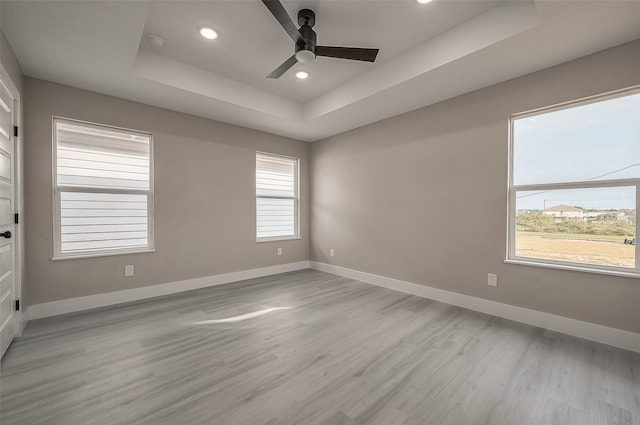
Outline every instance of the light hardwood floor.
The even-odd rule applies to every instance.
[[[377,424],[382,425],[575,425],[640,425],[640,354],[634,353],[400,293],[317,271],[307,270],[246,281],[94,311],[32,321],[1,362],[1,425],[25,424],[68,425],[179,425],[183,424],[258,425],[312,424],[323,425]]]

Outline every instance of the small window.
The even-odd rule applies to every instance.
[[[153,251],[152,213],[153,199],[152,139],[150,134],[75,121],[54,118],[54,209],[55,213],[54,234],[54,259],[76,257],[84,257]]]
[[[640,189],[640,91],[628,90],[613,95],[603,96],[562,106],[516,115],[511,118],[511,144],[509,236],[508,260],[533,264],[640,276],[639,250],[636,241],[637,209]]]
[[[294,158],[262,153],[256,153],[256,233],[257,241],[292,239],[299,237],[298,224],[298,159]]]

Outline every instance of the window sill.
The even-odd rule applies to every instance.
[[[287,236],[285,237],[281,237],[261,238],[256,238],[256,243],[267,242],[283,241],[292,240],[299,240],[302,238],[299,236]]]
[[[571,271],[584,272],[589,273],[634,278],[640,278],[640,272],[633,269],[626,270],[622,269],[606,268],[599,268],[589,265],[567,264],[563,264],[540,261],[533,259],[507,259],[503,262],[510,264],[547,268]]]
[[[90,258],[111,256],[132,254],[147,253],[155,252],[155,248],[142,248],[144,249],[126,250],[122,250],[106,252],[92,252],[72,254],[61,254],[55,255],[50,259],[53,261],[58,261],[62,260],[75,259]]]

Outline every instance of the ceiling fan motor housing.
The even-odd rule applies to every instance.
[[[299,26],[302,26],[307,25],[311,27],[315,26],[315,13],[313,10],[309,9],[301,9],[298,13],[298,22]]]
[[[313,61],[315,58],[315,54],[317,42],[317,36],[311,27],[315,25],[315,13],[309,9],[301,9],[298,13],[298,22],[300,26],[299,32],[303,38],[295,45],[295,51],[297,60],[304,63]]]

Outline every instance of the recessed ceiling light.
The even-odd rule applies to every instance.
[[[418,0],[416,1],[420,4],[426,4],[431,2],[433,0]]]
[[[295,76],[299,79],[305,79],[309,77],[309,72],[305,71],[299,71],[295,73]]]
[[[213,28],[205,26],[201,27],[200,26],[199,33],[205,38],[211,40],[215,39],[218,37],[218,33]]]

